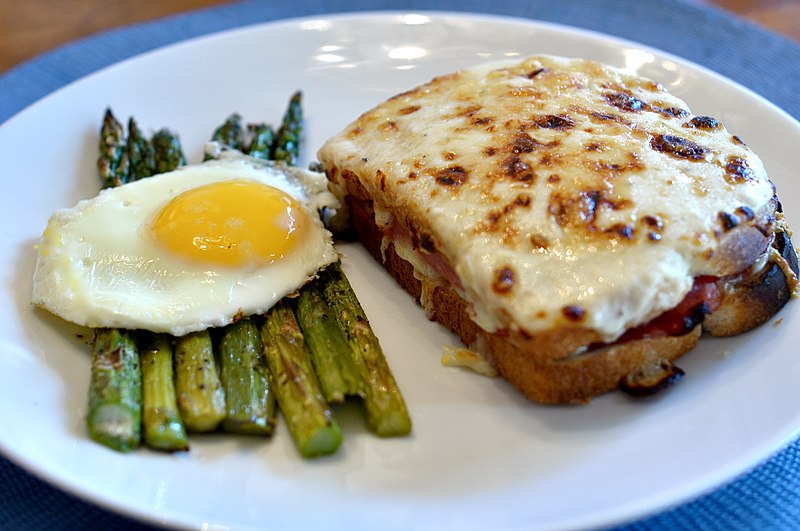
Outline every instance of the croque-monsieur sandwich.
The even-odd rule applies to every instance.
[[[618,387],[631,392],[650,392],[683,373],[672,362],[694,346],[703,330],[720,337],[742,333],[768,320],[790,299],[797,285],[797,260],[775,191],[758,156],[714,118],[692,114],[687,105],[656,82],[587,60],[538,56],[474,67],[440,77],[390,99],[367,112],[323,145],[317,154],[335,191],[347,204],[350,222],[361,242],[421,304],[431,318],[444,324],[530,399],[547,403],[583,402]]]

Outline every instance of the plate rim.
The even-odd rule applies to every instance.
[[[146,51],[108,65],[68,83],[32,103],[21,108],[0,125],[0,129],[23,116],[28,110],[46,100],[57,97],[61,92],[129,62],[136,62],[147,56],[161,54],[175,47],[190,47],[196,42],[244,31],[265,31],[272,27],[296,25],[308,20],[331,19],[340,22],[350,19],[394,17],[398,15],[417,14],[441,18],[488,19],[502,23],[526,26],[549,28],[612,42],[616,45],[635,47],[678,62],[682,65],[712,76],[729,84],[746,95],[767,105],[783,118],[800,128],[800,123],[785,111],[751,89],[704,66],[679,56],[642,43],[589,29],[554,22],[504,15],[470,12],[431,10],[377,10],[334,13],[285,18],[237,26],[200,35]],[[114,513],[126,515],[136,520],[149,522],[158,525],[164,525],[165,514],[148,517],[127,504],[121,506],[110,499],[92,492],[74,491],[74,484],[70,484],[61,477],[54,478],[31,462],[25,463],[25,459],[9,450],[0,437],[0,449],[8,459],[39,479]],[[725,482],[707,485],[705,489],[678,500],[679,505],[707,494],[711,491],[721,488],[759,465],[782,449],[779,445],[769,455],[754,456],[750,464],[743,467]],[[633,516],[636,520],[653,516],[671,508],[677,498],[671,498],[672,502],[665,501],[659,506]],[[192,525],[197,521],[174,521],[174,512],[167,525]],[[789,438],[782,438],[784,445],[796,438],[800,430],[799,425]],[[632,513],[628,510],[628,516],[621,521],[629,521]],[[609,521],[619,523],[619,519]]]

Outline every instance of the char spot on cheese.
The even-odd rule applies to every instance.
[[[724,211],[718,213],[718,218],[724,230],[728,231],[732,229],[738,225],[740,221],[738,217],[734,214],[729,213]]]
[[[739,157],[729,157],[725,169],[725,174],[726,180],[732,184],[740,183],[751,180],[756,176],[747,161]]]
[[[543,154],[539,161],[539,165],[543,167],[547,167],[554,166],[558,165],[561,157],[557,154],[549,153],[550,152]]]
[[[473,104],[459,110],[459,114],[461,114],[467,117],[472,118],[479,111],[483,108],[482,105],[477,104]]]
[[[613,210],[622,210],[627,209],[632,207],[633,201],[629,199],[620,197],[621,198],[610,199],[606,197],[603,197],[603,204]]]
[[[389,132],[398,131],[399,129],[397,122],[393,121],[394,120],[390,120],[383,123],[380,128],[382,130],[385,132]]]
[[[544,236],[540,234],[532,234],[529,238],[529,240],[533,249],[538,252],[543,252],[548,250],[550,243],[548,239]]]
[[[574,322],[579,322],[583,320],[586,314],[585,309],[579,306],[575,305],[570,305],[562,307],[562,315],[568,320]]]
[[[519,129],[519,121],[514,119],[510,119],[508,120],[507,120],[502,123],[502,127],[508,130],[515,130]]]
[[[690,113],[683,109],[675,107],[658,107],[652,109],[659,113],[666,116],[678,118],[683,118],[687,117]]]
[[[600,236],[617,240],[633,240],[636,234],[635,224],[620,222],[606,226],[598,225],[598,212],[602,209],[606,211],[616,211],[630,208],[632,204],[630,199],[619,197],[609,197],[614,194],[610,188],[606,190],[585,190],[573,195],[565,196],[558,192],[551,193],[548,206],[550,215],[559,226],[565,229],[569,228],[573,234],[578,234],[578,229],[583,228],[585,237],[595,237]]]
[[[614,93],[608,93],[604,95],[604,99],[613,106],[621,110],[629,112],[637,112],[646,109],[646,104],[641,100],[633,96],[632,94],[624,92],[618,92]]]
[[[413,172],[409,172],[407,177],[408,177],[409,180],[414,180],[418,178],[418,174],[419,173],[411,171]]]
[[[660,216],[654,215],[646,215],[641,218],[642,223],[651,229],[659,232],[663,230],[664,226],[663,220]]]
[[[624,125],[631,126],[630,122],[625,119],[621,116],[615,114],[607,113],[603,113],[594,111],[589,113],[589,116],[593,121],[602,123],[605,122],[615,122]]]
[[[352,137],[356,137],[360,136],[363,131],[361,127],[355,127],[350,130],[349,135]]]
[[[553,184],[559,183],[561,181],[561,177],[557,174],[552,174],[548,176],[547,182]]]
[[[706,116],[695,116],[683,126],[688,127],[704,130],[718,130],[721,126],[717,120],[712,117]]]
[[[538,68],[528,73],[526,77],[530,79],[532,79],[538,76],[543,73],[547,72],[549,70],[546,68]]]
[[[607,231],[612,234],[616,235],[624,239],[629,240],[633,239],[634,235],[634,229],[633,225],[625,223],[619,223],[611,226]]]
[[[599,160],[595,160],[593,161],[589,161],[590,166],[594,171],[599,172],[618,172],[624,169],[627,165]]]
[[[495,293],[502,294],[508,293],[513,289],[514,283],[514,273],[510,266],[505,266],[498,268],[495,272],[494,279],[492,284],[492,288]]]
[[[485,155],[490,157],[494,156],[497,152],[497,148],[493,147],[489,146],[491,147],[486,147],[483,152]]]
[[[408,231],[413,249],[422,249],[429,253],[434,253],[438,250],[433,236],[426,230],[420,228],[413,223],[409,225]]]
[[[519,194],[514,200],[513,207],[523,207],[525,208],[530,207],[532,200],[530,196],[526,194]]]
[[[650,142],[650,146],[654,150],[676,158],[692,161],[701,161],[705,159],[710,150],[707,148],[684,138],[673,135],[662,135],[660,134],[653,137]]]
[[[519,194],[514,198],[512,202],[504,206],[503,211],[506,214],[508,214],[519,208],[529,208],[531,204],[532,200],[530,196],[526,194]]]
[[[549,205],[549,212],[558,225],[562,227],[573,226],[571,227],[587,226],[587,228],[593,228],[596,212],[601,195],[600,191],[584,191],[572,197],[563,195],[557,192],[551,194]]]
[[[540,149],[551,148],[557,147],[560,143],[558,139],[545,143],[542,142],[523,131],[521,131],[513,136],[507,146],[507,150],[513,153],[519,154],[524,153],[530,153]]]
[[[474,126],[479,126],[492,124],[495,120],[495,118],[491,116],[478,114],[483,107],[480,105],[474,104],[458,111],[457,115],[462,115],[469,120],[469,123]]]
[[[522,208],[530,208],[532,201],[531,197],[527,194],[518,194],[512,201],[505,205],[500,209],[494,209],[489,211],[486,216],[487,224],[477,227],[477,232],[485,231],[492,232],[499,230],[501,227],[505,234],[506,241],[511,241],[520,233],[516,230],[512,230],[506,225],[502,225],[506,217],[510,215],[516,210]]]
[[[461,166],[457,166],[452,166],[433,172],[433,176],[436,182],[441,185],[451,187],[458,187],[468,181],[468,173],[466,169]]]
[[[455,152],[450,151],[448,152],[443,153],[443,158],[446,160],[450,161],[454,160],[457,156]]]
[[[746,146],[746,145],[742,139],[738,136],[737,135],[733,135],[732,137],[732,141],[737,144],[739,145]]]
[[[419,110],[422,107],[419,105],[410,105],[408,106],[403,107],[397,112],[401,115],[408,115],[413,113]]]
[[[609,173],[614,174],[629,171],[643,169],[643,166],[637,154],[632,152],[627,152],[626,157],[628,160],[623,163],[601,160],[587,161],[589,168],[596,172],[605,174]]]
[[[606,146],[599,142],[590,142],[590,143],[586,145],[584,149],[587,151],[597,152],[601,152],[605,150]]]
[[[743,205],[738,207],[735,212],[739,217],[743,218],[747,221],[751,221],[755,216],[754,211],[750,207]]]
[[[508,147],[512,153],[529,153],[535,150],[535,149],[542,144],[526,133],[522,132],[514,136]]]
[[[573,128],[575,124],[572,119],[565,115],[542,115],[534,118],[533,122],[537,128],[548,129],[565,130]]]
[[[532,183],[535,179],[535,174],[528,163],[524,161],[517,155],[511,155],[504,160],[502,165],[503,173],[506,176],[515,181],[527,183]]]

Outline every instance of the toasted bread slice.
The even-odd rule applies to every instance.
[[[352,225],[365,246],[422,305],[431,317],[454,331],[468,347],[486,356],[501,374],[532,399],[543,402],[584,402],[619,385],[621,381],[678,358],[696,343],[705,314],[718,311],[719,319],[706,319],[710,333],[737,333],[762,322],[780,308],[796,285],[796,269],[771,246],[786,232],[773,186],[757,156],[713,118],[691,115],[687,105],[652,81],[588,61],[541,56],[469,69],[444,76],[393,98],[367,112],[324,145],[317,154],[337,194],[348,206]],[[770,301],[756,319],[742,317],[761,283],[754,280],[772,262],[784,275],[756,297]]]

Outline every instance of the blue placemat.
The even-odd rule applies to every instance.
[[[710,7],[686,0],[514,0],[498,2],[463,0],[454,5],[442,0],[402,1],[378,0],[296,0],[292,2],[248,1],[195,12],[108,32],[64,46],[17,67],[0,76],[0,124],[40,98],[70,82],[123,59],[182,40],[235,27],[286,18],[328,13],[374,10],[453,10],[514,16],[561,23],[604,32],[656,47],[703,65],[746,86],[788,112],[796,119],[800,119],[800,47],[788,40]],[[661,514],[627,525],[624,529],[800,529],[800,441],[795,441],[759,467],[713,492]],[[112,513],[78,499],[34,477],[0,455],[0,529],[152,529],[151,527]]]

